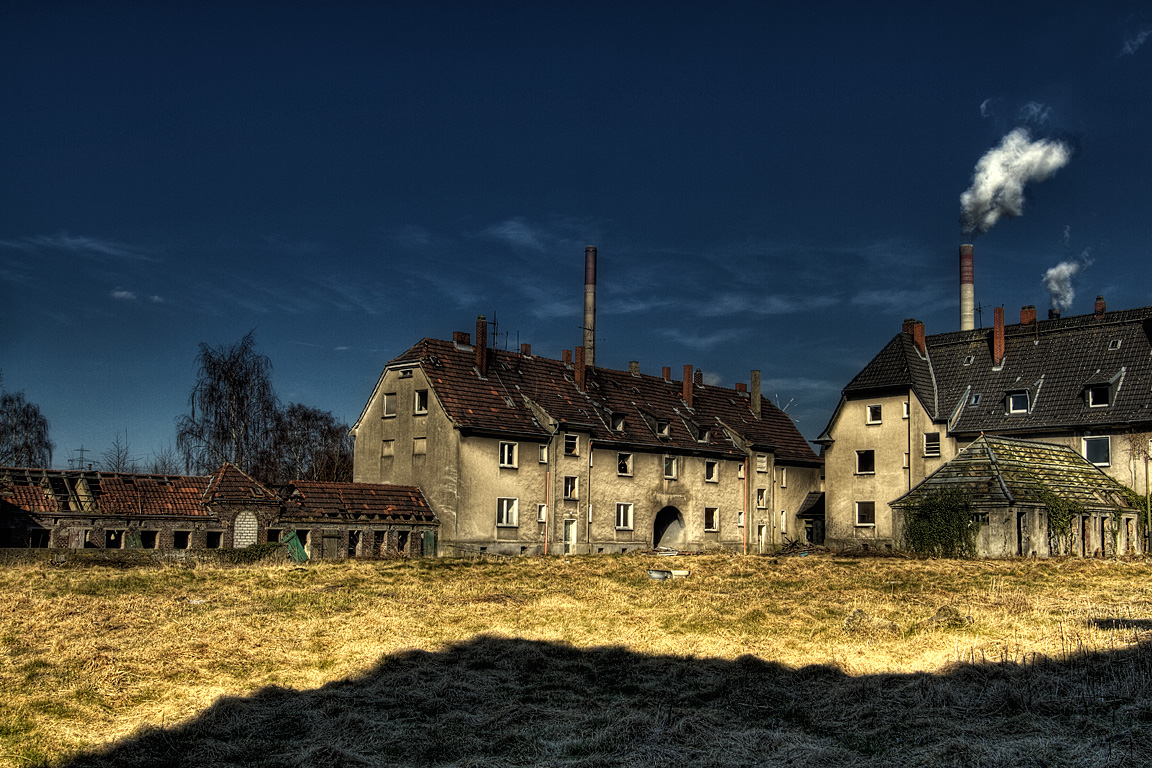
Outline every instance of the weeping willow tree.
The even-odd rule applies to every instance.
[[[23,392],[0,394],[0,465],[23,467],[49,467],[51,463],[54,445],[49,438],[49,423],[36,404],[27,402]]]
[[[969,495],[957,489],[934,491],[923,495],[904,508],[904,531],[905,547],[915,553],[937,557],[975,557],[976,545],[979,524],[972,519],[972,505]]]
[[[272,365],[268,357],[258,352],[252,330],[234,345],[213,347],[201,342],[197,356],[198,378],[189,398],[190,413],[177,419],[177,449],[183,455],[186,472],[209,473],[229,461],[246,472],[252,472],[271,449],[279,406],[271,381]]]

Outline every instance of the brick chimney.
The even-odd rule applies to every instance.
[[[486,377],[488,360],[487,349],[487,325],[485,316],[479,315],[477,319],[476,330],[475,359],[475,365],[481,377]]]
[[[521,343],[521,355],[527,357],[531,357],[531,345],[528,343]]]
[[[747,392],[748,389],[746,384],[742,382],[737,382],[735,385],[735,390],[738,392]]]
[[[1004,315],[1003,307],[994,307],[994,322],[992,344],[992,350],[993,364],[998,366],[1002,363],[1005,352],[1005,338]]]
[[[1034,324],[1037,319],[1037,313],[1034,305],[1027,305],[1022,307],[1020,315],[1020,325],[1027,325]]]
[[[587,369],[585,359],[585,349],[582,345],[575,348],[574,364],[574,377],[577,388],[583,392],[585,389]]]
[[[458,331],[453,331],[453,342],[458,345],[468,346],[471,344],[470,340],[470,336],[468,332]]]
[[[685,365],[684,368],[682,395],[685,402],[689,408],[693,407],[693,365]]]
[[[902,332],[911,335],[914,343],[921,355],[926,355],[926,344],[925,331],[923,323],[913,318],[903,320]]]
[[[703,386],[703,373],[702,369],[697,369],[694,374],[693,380],[695,385]]]
[[[572,350],[562,350],[562,362],[567,366],[572,366]]]
[[[750,408],[753,414],[759,419],[761,415],[761,372],[758,370],[751,370],[750,398]]]
[[[1098,295],[1095,300],[1094,313],[1096,317],[1102,316],[1106,310],[1106,306],[1104,298],[1102,295]]]
[[[640,375],[640,365],[638,361],[630,361],[628,369],[630,374],[635,375]]]
[[[671,368],[667,366],[662,367],[662,378],[666,381],[671,381]]]

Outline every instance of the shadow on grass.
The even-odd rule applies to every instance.
[[[1110,630],[1127,630],[1140,633],[1152,631],[1152,620],[1144,619],[1112,618],[1096,618],[1091,620],[1091,623],[1099,629]]]
[[[364,674],[307,691],[267,688],[242,698],[223,698],[192,720],[174,727],[146,730],[106,748],[72,757],[66,766],[361,766],[416,765],[670,766],[683,767],[769,765],[826,766],[898,765],[1123,766],[1143,764],[1152,753],[1152,645],[1081,655],[1062,662],[1041,659],[1029,664],[956,665],[941,673],[850,676],[833,666],[791,668],[746,656],[734,661],[641,655],[620,648],[578,649],[562,644],[480,636],[437,653],[414,651],[387,656]]]

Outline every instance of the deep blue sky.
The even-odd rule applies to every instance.
[[[1079,262],[1071,314],[1089,312],[1099,292],[1113,309],[1152,304],[1149,250],[1152,237],[1152,3],[723,3],[414,3],[238,4],[9,2],[0,5],[0,365],[5,390],[23,390],[49,419],[61,468],[81,445],[98,453],[126,430],[133,455],[143,460],[170,442],[194,381],[197,343],[231,344],[254,327],[280,396],[356,420],[384,363],[420,339],[474,329],[477,313],[497,318],[510,348],[523,341],[550,358],[580,343],[584,245],[599,246],[598,364],[623,369],[634,358],[648,374],[692,364],[727,387],[761,368],[767,394],[781,401],[809,439],[822,431],[843,387],[911,315],[923,319],[930,333],[958,328],[957,246],[972,239],[961,232],[959,200],[980,158],[1016,127],[1069,144],[1073,158],[1049,179],[1026,186],[1023,217],[1005,218],[976,240],[976,302],[1015,318],[1024,303],[1048,309],[1043,273],[1063,260]]]

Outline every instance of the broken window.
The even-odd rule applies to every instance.
[[[1106,384],[1102,385],[1092,385],[1087,388],[1088,404],[1091,407],[1104,407],[1110,405],[1110,398],[1111,390],[1109,385]]]
[[[617,530],[631,530],[633,527],[633,504],[629,503],[616,503],[615,526]]]
[[[574,476],[564,476],[563,493],[565,499],[578,499],[578,477]]]
[[[940,432],[931,432],[929,433],[924,433],[924,457],[937,457],[941,455],[940,440]]]
[[[657,434],[664,437],[670,436],[671,423],[667,420],[657,419]]]
[[[566,434],[564,440],[564,453],[568,456],[575,456],[579,455],[579,440],[578,435],[570,434]]]
[[[882,406],[878,404],[874,404],[866,406],[866,411],[867,415],[866,420],[866,424],[878,424],[882,423]]]
[[[538,446],[538,459],[539,463],[547,463],[549,459],[549,446],[545,443]]]
[[[206,549],[219,549],[222,545],[222,531],[208,531],[206,534]]]
[[[415,391],[414,409],[414,413],[418,415],[427,413],[429,400],[428,395],[428,390],[424,389]]]
[[[856,526],[875,526],[875,501],[858,501],[855,503],[856,513]]]
[[[706,482],[718,482],[718,462],[711,460],[705,460],[705,478]]]
[[[856,474],[875,474],[875,450],[858,450],[856,453]]]
[[[181,550],[190,548],[190,543],[191,531],[185,531],[177,530],[173,532],[173,549],[179,549]]]
[[[140,530],[141,548],[148,549],[156,549],[157,547],[158,532],[154,530]]]
[[[502,527],[514,527],[518,525],[518,499],[514,498],[498,498],[496,525]]]
[[[766,508],[767,494],[765,488],[756,488],[756,506],[761,509]]]
[[[612,423],[612,427],[614,431],[621,432],[625,431],[625,416],[618,414],[614,414],[611,419]]]
[[[757,454],[756,459],[756,472],[765,473],[768,471],[768,458],[766,454]]]
[[[705,507],[704,512],[704,529],[707,531],[714,531],[718,530],[718,508],[714,507]]]
[[[664,458],[664,479],[676,479],[677,477],[678,466],[677,457],[666,455]]]
[[[631,476],[633,473],[633,453],[618,453],[618,475],[625,476]]]
[[[507,468],[516,468],[518,456],[518,444],[513,442],[501,442],[499,445],[499,466]]]
[[[537,522],[542,523],[547,521],[547,504],[537,504]]]
[[[270,528],[267,531],[267,543],[281,543],[283,533],[282,529]]]
[[[385,393],[383,396],[383,407],[382,414],[384,418],[394,417],[396,415],[397,395],[394,393]]]

